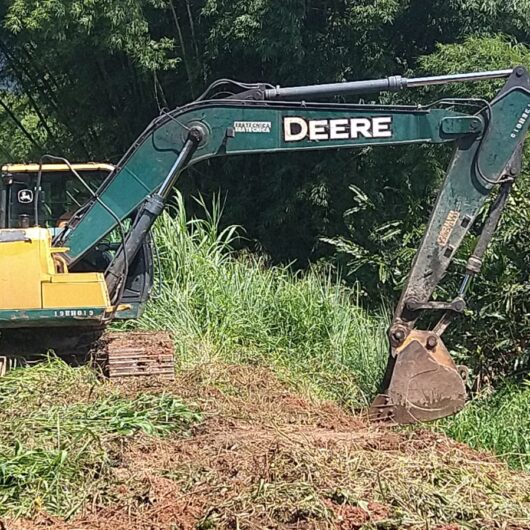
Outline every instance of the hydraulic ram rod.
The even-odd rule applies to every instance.
[[[457,82],[467,82],[510,77],[512,69],[491,71],[415,78],[410,79],[399,76],[392,76],[381,79],[336,83],[279,88],[265,89],[265,100],[279,99],[310,98],[322,96],[365,94],[387,91],[396,92],[402,89],[416,87]]]
[[[135,220],[131,229],[118,249],[114,258],[105,275],[108,290],[113,302],[118,289],[126,278],[129,264],[133,261],[144,242],[155,221],[161,214],[177,179],[197,148],[202,138],[202,134],[196,127],[189,130],[187,140],[170,170],[157,192],[147,197]]]

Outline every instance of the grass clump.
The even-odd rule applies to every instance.
[[[283,377],[321,397],[333,398],[351,407],[365,406],[376,389],[382,373],[387,351],[386,332],[387,320],[384,315],[369,316],[359,305],[358,290],[349,288],[332,279],[331,275],[311,270],[305,273],[294,273],[288,267],[266,266],[265,259],[245,254],[235,256],[231,247],[238,233],[235,227],[219,230],[220,209],[218,201],[204,219],[188,220],[181,196],[177,196],[176,210],[162,215],[154,230],[160,254],[162,285],[158,298],[151,303],[139,326],[144,328],[167,329],[176,337],[177,349],[183,362],[196,362],[205,356],[216,357],[226,362],[261,364],[271,366]]]
[[[481,397],[477,397],[466,406],[464,410],[454,417],[443,420],[436,426],[452,437],[467,444],[476,449],[486,449],[499,455],[514,467],[530,470],[530,383],[526,382],[521,385],[509,383],[493,394]]]
[[[201,417],[173,396],[165,394],[155,395],[141,393],[133,397],[123,396],[112,384],[99,382],[89,368],[71,368],[58,359],[50,358],[47,362],[28,368],[14,370],[0,380],[0,516],[26,516],[43,509],[51,513],[66,516],[73,514],[91,494],[96,492],[99,484],[112,480],[113,460],[116,448],[126,439],[138,433],[161,436],[174,432],[184,433]]]

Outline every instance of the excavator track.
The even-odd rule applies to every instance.
[[[95,358],[98,365],[102,366],[104,375],[112,379],[140,376],[154,376],[166,379],[174,379],[174,348],[172,339],[169,333],[165,332],[108,332],[103,335],[96,345]]]
[[[170,379],[174,378],[174,347],[170,334],[166,332],[112,332],[100,327],[89,329],[70,328],[16,329],[3,331],[0,337],[0,377],[10,369],[19,366],[27,366],[42,361],[45,355],[52,352],[70,365],[77,366],[88,364],[93,365],[102,376],[112,379],[127,378],[141,376],[150,376]]]

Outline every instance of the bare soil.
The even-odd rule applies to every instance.
[[[432,430],[375,428],[362,416],[349,414],[332,403],[312,401],[291,391],[269,370],[257,367],[207,364],[182,373],[173,381],[138,379],[117,384],[124,394],[134,395],[138,392],[171,392],[200,407],[206,418],[189,437],[156,438],[142,435],[115,449],[115,467],[113,481],[71,521],[64,521],[44,514],[31,521],[4,522],[5,529],[109,530],[182,530],[219,528],[244,529],[331,529],[345,530],[395,528],[451,530],[470,528],[530,529],[530,475],[509,470],[491,455],[474,451]]]

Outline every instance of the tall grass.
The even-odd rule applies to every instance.
[[[441,421],[437,426],[454,438],[478,449],[486,449],[494,452],[506,460],[514,467],[530,470],[530,381],[519,385],[508,383],[495,393],[491,395],[477,398],[467,405],[465,409],[455,417]]]
[[[209,210],[203,203],[204,219],[188,219],[181,196],[177,195],[175,207],[162,215],[154,230],[160,254],[162,284],[158,298],[151,303],[140,323],[140,327],[169,329],[174,335],[180,360],[183,364],[196,363],[212,358],[234,363],[258,363],[272,367],[283,377],[312,393],[335,400],[352,408],[367,405],[378,386],[387,354],[386,331],[388,319],[384,309],[377,315],[369,315],[360,307],[358,290],[341,284],[324,271],[310,270],[304,273],[294,273],[287,267],[269,266],[263,258],[247,254],[234,254],[232,247],[239,231],[235,226],[220,230],[221,207],[217,199]],[[528,467],[530,463],[530,389],[510,385],[493,396],[473,401],[456,417],[437,423],[435,427],[477,448],[485,448],[503,455],[512,465]]]
[[[165,212],[154,229],[160,255],[162,285],[159,295],[150,305],[139,326],[146,328],[163,328],[172,332],[176,340],[178,355],[183,363],[198,362],[206,356],[221,359],[225,361],[266,364],[299,386],[306,386],[321,396],[331,397],[351,407],[365,406],[376,389],[386,357],[386,314],[369,316],[360,306],[357,289],[347,287],[332,279],[330,274],[311,270],[304,273],[294,273],[288,267],[268,266],[263,258],[245,254],[235,255],[231,248],[239,233],[235,226],[220,230],[221,205],[217,199],[210,210],[203,205],[206,213],[204,219],[188,219],[181,196],[177,195],[176,206],[169,212]]]

